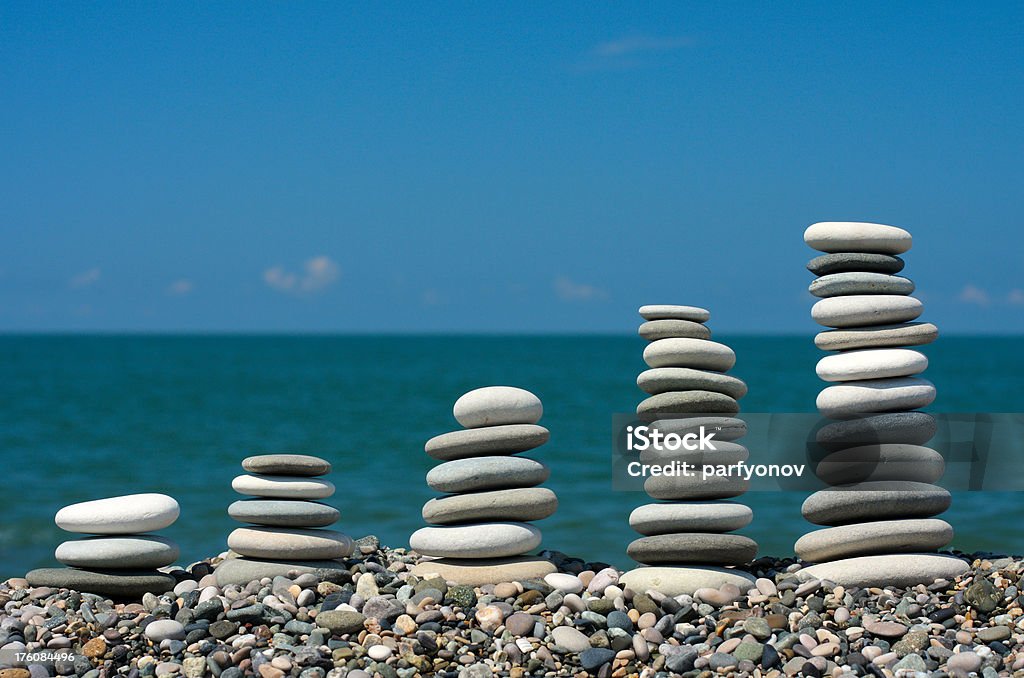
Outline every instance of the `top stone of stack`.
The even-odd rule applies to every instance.
[[[894,226],[863,222],[819,222],[808,227],[804,234],[805,243],[812,248],[825,253],[863,253],[889,255],[901,254],[912,248],[912,236],[908,231]]]
[[[459,424],[468,429],[504,425],[527,424],[536,424],[543,416],[543,407],[539,398],[531,392],[520,388],[505,386],[492,386],[475,389],[463,395],[454,403],[453,414]]]
[[[271,475],[285,475],[309,477],[321,476],[330,473],[332,467],[328,461],[315,456],[294,454],[265,454],[246,458],[242,462],[243,469],[251,473]]]

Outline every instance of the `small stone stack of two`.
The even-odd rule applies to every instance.
[[[808,289],[820,299],[812,309],[813,320],[830,329],[816,335],[815,344],[822,350],[838,351],[818,361],[817,375],[830,384],[820,392],[816,402],[820,414],[832,420],[817,431],[816,475],[831,486],[808,497],[801,510],[805,519],[827,528],[808,533],[794,544],[798,557],[819,564],[801,570],[802,576],[826,579],[849,586],[908,586],[956,576],[969,569],[963,560],[933,553],[951,541],[954,529],[936,516],[950,507],[950,492],[935,485],[945,471],[942,455],[926,445],[936,432],[935,418],[917,410],[932,403],[937,393],[933,383],[918,376],[929,366],[926,356],[910,347],[934,342],[939,330],[931,323],[914,322],[924,310],[921,302],[912,296],[914,282],[897,274],[905,267],[900,255],[912,247],[911,233],[897,227],[861,222],[821,222],[808,227],[803,238],[808,245],[824,254],[809,261],[808,269],[819,276]]]
[[[557,509],[557,498],[549,488],[536,487],[549,478],[549,468],[536,460],[514,455],[539,447],[549,440],[549,431],[538,424],[543,412],[541,400],[527,390],[502,385],[471,390],[456,401],[453,416],[465,428],[436,436],[427,442],[424,449],[429,456],[444,462],[427,473],[427,483],[433,490],[447,494],[430,500],[423,506],[422,517],[430,525],[411,534],[410,545],[417,553],[438,559],[421,562],[411,571],[418,576],[436,575],[460,584],[479,585],[537,578],[556,571],[551,561],[526,555],[541,545],[541,531],[528,522],[550,517]]]
[[[729,583],[746,590],[754,580],[748,574],[722,566],[747,565],[757,553],[757,543],[746,536],[729,533],[748,525],[753,517],[749,507],[729,499],[746,492],[750,483],[742,478],[717,477],[705,480],[700,476],[703,464],[726,465],[748,460],[748,449],[736,441],[747,433],[746,423],[735,417],[747,388],[743,381],[726,373],[735,365],[736,355],[730,347],[711,340],[708,310],[691,306],[653,305],[641,307],[639,335],[650,342],[642,355],[649,368],[638,376],[636,384],[650,396],[637,406],[637,416],[660,434],[693,435],[699,440],[702,431],[713,436],[709,449],[643,449],[639,456],[643,464],[689,463],[694,476],[653,475],[645,479],[644,488],[650,497],[661,501],[640,506],[630,514],[629,525],[642,535],[626,548],[630,557],[645,566],[625,574],[622,581],[637,591],[655,589],[667,595],[690,594],[701,588],[717,588]]]
[[[268,454],[249,457],[242,461],[243,468],[250,473],[238,476],[231,482],[235,492],[256,498],[233,502],[227,511],[234,520],[252,525],[235,529],[228,537],[228,545],[233,553],[218,566],[215,573],[219,585],[243,584],[266,577],[285,576],[291,571],[310,572],[323,576],[326,571],[346,569],[344,564],[336,559],[350,556],[354,546],[352,539],[340,531],[322,529],[338,521],[339,510],[316,500],[329,498],[336,492],[333,483],[320,477],[332,471],[330,462],[315,456],[288,454]]]

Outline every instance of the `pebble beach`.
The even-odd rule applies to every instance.
[[[176,583],[171,592],[118,601],[65,589],[30,586],[16,577],[0,584],[0,628],[1,678],[148,676],[306,678],[447,676],[465,678],[493,676],[807,676],[1024,675],[1024,622],[1020,589],[1024,559],[958,553],[971,567],[963,576],[908,588],[847,588],[800,576],[801,562],[761,557],[748,568],[757,584],[746,591],[730,585],[672,597],[620,586],[621,570],[548,551],[542,552],[559,570],[540,579],[471,586],[450,585],[440,578],[419,578],[410,572],[424,557],[408,550],[383,548],[374,536],[355,541],[355,550],[342,569],[268,578],[242,585],[218,586],[212,572],[225,554],[183,568],[166,568]],[[11,661],[20,653],[32,661]]]

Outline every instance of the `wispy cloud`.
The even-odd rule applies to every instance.
[[[1024,290],[1020,289],[1012,289],[1007,296],[1007,303],[1012,305],[1019,306],[1024,305]]]
[[[692,46],[694,42],[692,38],[684,36],[655,36],[643,34],[629,34],[616,39],[598,44],[592,50],[592,55],[605,58],[613,58],[653,52],[669,52]]]
[[[323,290],[335,282],[340,276],[340,269],[336,262],[323,254],[309,259],[303,265],[301,271],[297,272],[290,271],[279,265],[266,269],[263,274],[264,282],[271,288],[281,292],[302,295],[314,294]]]
[[[956,298],[962,303],[971,304],[981,306],[988,306],[992,303],[989,295],[985,290],[972,284],[966,284]]]
[[[569,302],[602,300],[607,298],[607,293],[603,290],[597,287],[587,284],[576,282],[565,276],[560,276],[554,280],[553,284],[554,292],[559,299]]]
[[[185,296],[191,293],[195,287],[194,283],[189,279],[182,278],[171,283],[167,288],[167,294],[171,296]]]
[[[69,287],[72,289],[80,289],[90,287],[100,280],[102,273],[101,268],[95,267],[77,274],[69,280]]]

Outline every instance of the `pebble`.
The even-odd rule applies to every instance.
[[[699,307],[676,305],[645,305],[640,307],[639,313],[644,319],[649,321],[675,319],[676,320],[684,320],[699,323],[703,323],[708,321],[711,313],[707,310]]]
[[[810,532],[798,539],[794,547],[798,557],[811,562],[819,562],[866,555],[924,551],[933,551],[949,543],[953,536],[952,527],[942,519],[923,519],[887,520],[838,526]]]
[[[647,345],[643,353],[644,360],[650,368],[679,367],[725,372],[733,367],[736,359],[735,354],[730,347],[714,341],[688,338],[670,338],[654,341]]]
[[[59,562],[72,567],[104,569],[110,568],[121,569],[149,569],[167,566],[175,562],[179,556],[179,549],[177,544],[169,539],[153,535],[127,535],[123,536],[97,537],[62,542],[57,548],[54,555]]]
[[[902,228],[882,224],[863,222],[820,222],[811,225],[804,231],[804,240],[807,245],[817,250],[828,253],[858,252],[896,255],[908,251],[912,245],[912,235]]]
[[[936,396],[935,386],[928,380],[917,377],[892,378],[852,381],[826,387],[817,395],[816,406],[822,416],[834,418],[848,418],[855,415],[896,410],[911,410],[925,407],[932,403]]]
[[[546,428],[535,424],[510,424],[471,429],[456,430],[433,437],[425,445],[425,451],[431,458],[447,461],[469,458],[513,454],[530,450],[540,446],[547,442],[550,434]]]
[[[458,423],[466,428],[475,428],[500,425],[517,424],[536,424],[542,417],[543,407],[540,399],[532,393],[523,389],[509,386],[492,386],[472,390],[461,396],[454,405],[453,412]]]
[[[527,523],[511,522],[486,522],[468,525],[434,526],[421,528],[410,536],[410,547],[423,555],[460,558],[497,558],[522,554],[535,549],[541,542],[542,536],[539,529]]]
[[[554,514],[558,506],[558,501],[554,492],[547,488],[535,488],[531,487],[494,490],[457,494],[431,499],[423,506],[422,515],[424,521],[434,524],[446,524],[495,520],[518,521],[531,521],[546,518]]]
[[[228,537],[228,546],[235,552],[248,557],[286,560],[291,559],[304,560],[333,559],[346,557],[352,553],[354,546],[352,539],[346,534],[334,530],[272,527],[241,527],[231,532]]]
[[[228,515],[239,522],[261,525],[284,527],[324,527],[335,523],[341,515],[336,508],[319,502],[295,500],[249,499],[234,502],[228,506]]]
[[[823,254],[814,258],[808,262],[807,269],[816,275],[820,276],[848,272],[869,272],[885,274],[894,274],[903,270],[905,263],[903,259],[897,256],[859,252],[846,252],[840,253]]]
[[[55,517],[56,525],[66,531],[86,534],[107,535],[122,535],[149,532],[166,528],[176,521],[180,513],[179,505],[175,499],[167,495],[154,493],[143,493],[95,500],[69,505],[59,510]]]
[[[148,624],[145,628],[145,636],[155,643],[159,643],[166,639],[181,640],[185,638],[185,630],[183,625],[176,621],[167,619],[156,620]]]
[[[923,372],[928,367],[928,359],[918,351],[901,348],[877,348],[846,351],[842,353],[825,356],[817,363],[816,370],[818,377],[825,381],[834,382],[844,382],[867,379],[910,376]]]
[[[451,493],[474,492],[507,488],[520,488],[537,486],[547,480],[551,470],[543,463],[524,457],[494,456],[485,456],[449,461],[435,466],[427,473],[426,480],[428,485],[437,492]]]
[[[916,297],[897,295],[852,295],[822,299],[815,303],[811,310],[812,319],[820,325],[840,329],[910,322],[920,316],[923,311],[923,304]]]
[[[640,325],[638,331],[639,336],[649,341],[667,338],[686,338],[711,339],[711,330],[701,323],[679,319],[661,319],[647,321]]]
[[[243,469],[251,473],[260,474],[295,476],[321,476],[331,472],[331,464],[326,460],[315,456],[295,454],[267,454],[247,457],[242,462]]]

